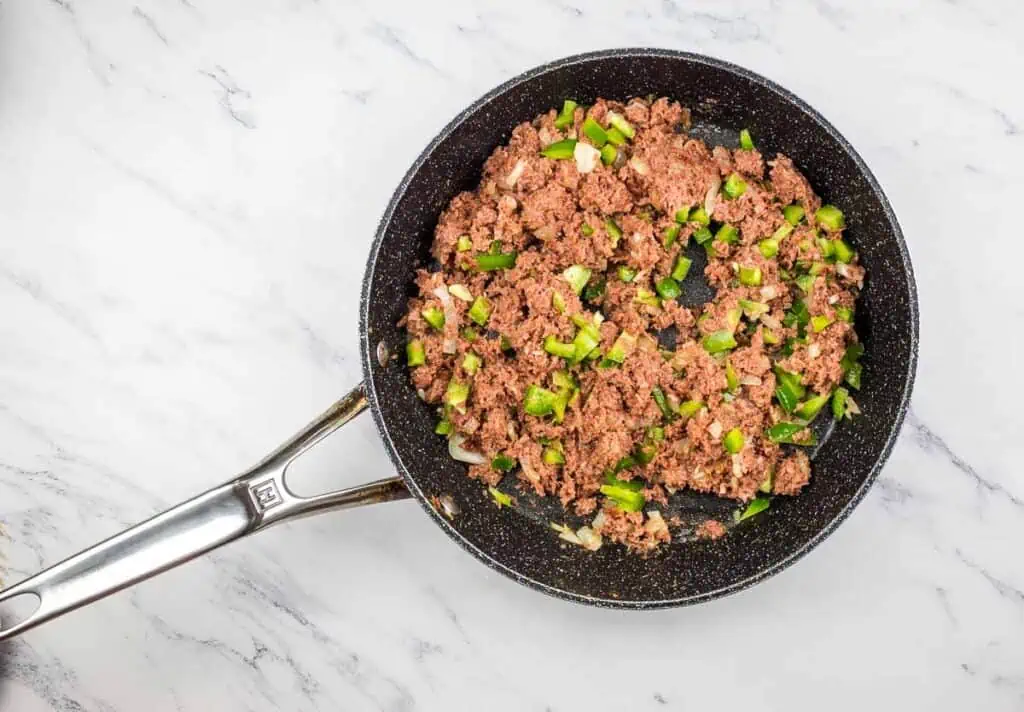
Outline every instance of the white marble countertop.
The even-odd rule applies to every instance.
[[[1020,194],[1024,181],[1024,5],[1013,0],[892,0],[883,3],[639,0],[624,3],[559,0],[477,3],[192,0],[0,2],[0,512],[4,579],[13,582],[247,467],[360,378],[356,312],[361,271],[376,222],[395,186],[421,148],[462,107],[509,76],[558,56],[594,48],[643,45],[695,50],[738,62],[787,86],[828,116],[870,163],[901,218],[918,275],[923,346],[912,412],[882,478],[851,519],[801,563],[747,592],[694,608],[643,614],[594,610],[547,598],[500,577],[460,551],[409,501],[284,525],[46,625],[0,649],[0,709],[6,711],[397,710],[764,709],[1024,709],[1024,497],[1021,387]],[[364,417],[325,448],[335,482],[354,482],[391,473],[371,420]]]

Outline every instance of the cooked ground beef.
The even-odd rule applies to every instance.
[[[443,431],[465,450],[484,456],[468,473],[493,487],[514,467],[522,489],[556,498],[575,515],[596,515],[581,542],[591,548],[595,535],[643,552],[670,540],[670,527],[655,508],[683,488],[748,502],[761,493],[795,495],[809,482],[811,464],[799,445],[813,442],[807,424],[831,397],[836,418],[858,411],[842,382],[860,385],[852,311],[865,274],[843,236],[842,213],[822,204],[790,159],[780,154],[767,161],[756,149],[711,148],[687,134],[690,113],[676,102],[663,99],[622,103],[599,99],[590,107],[551,112],[516,127],[507,146],[498,147],[486,163],[478,189],[456,195],[439,219],[431,252],[441,269],[420,269],[406,318],[412,381],[423,399],[440,406]],[[676,302],[686,252],[699,242],[709,255],[703,277],[717,292],[712,301],[694,309]],[[726,532],[722,524],[709,519],[698,533],[712,539]],[[702,275],[682,278],[684,290]]]

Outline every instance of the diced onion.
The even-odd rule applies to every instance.
[[[518,159],[512,170],[506,178],[505,183],[508,188],[513,188],[525,169],[527,164],[524,159]]]
[[[549,225],[544,225],[533,232],[534,236],[538,239],[545,242],[552,240],[555,236],[555,231],[553,226]]]
[[[532,467],[526,459],[523,459],[520,463],[520,465],[522,472],[526,479],[535,484],[540,482],[541,477]]]
[[[457,312],[445,285],[442,285],[431,291],[442,303],[445,319],[445,324],[457,324],[458,316]],[[443,340],[442,351],[446,354],[454,354],[457,350],[457,342],[455,338],[447,337]]]
[[[577,142],[574,148],[573,154],[577,169],[582,174],[591,173],[600,161],[600,152],[594,147],[588,144],[581,142]]]
[[[465,441],[466,438],[462,434],[454,433],[449,440],[449,453],[452,458],[458,461],[476,465],[486,463],[486,457],[479,453],[463,449],[461,446]]]
[[[778,296],[777,289],[773,285],[769,285],[761,288],[760,292],[761,296],[764,301],[770,301]]]
[[[740,377],[740,382],[742,385],[753,386],[760,386],[762,382],[761,378],[751,375],[745,375]]]
[[[559,533],[559,538],[573,544],[582,546],[582,543],[574,531],[565,524],[558,524],[554,522],[550,523],[551,528]]]
[[[816,343],[811,343],[808,347],[808,356],[812,359],[819,357],[821,352],[821,348],[819,344],[815,342]]]
[[[772,329],[782,329],[782,324],[777,319],[773,317],[768,314],[764,314],[760,316],[760,321],[766,326]]]
[[[719,421],[715,420],[707,427],[708,432],[712,437],[718,439],[721,435],[723,430],[723,426]]]
[[[637,156],[632,156],[627,163],[640,175],[645,176],[649,174],[649,168],[648,164]]]
[[[835,305],[839,300],[839,295],[831,295],[827,300],[829,305]]]
[[[581,546],[590,551],[597,551],[602,545],[602,539],[601,535],[592,530],[590,527],[584,526],[577,530],[576,535],[579,540]]]
[[[846,406],[847,410],[850,414],[855,415],[861,414],[861,410],[852,397],[848,396],[846,399]]]
[[[732,454],[732,474],[738,477],[744,474],[744,468],[742,459],[742,455],[740,453]]]
[[[710,217],[713,213],[719,191],[721,187],[721,181],[720,177],[716,175],[705,196],[704,207],[706,214]]]
[[[598,532],[600,532],[607,518],[605,514],[604,510],[600,510],[591,523],[591,527]]]
[[[651,534],[656,534],[660,532],[668,530],[668,526],[660,512],[656,510],[650,510],[646,512],[647,520],[644,525],[644,529]]]
[[[465,302],[473,302],[473,296],[465,285],[457,284],[453,284],[448,288],[451,295]]]
[[[383,368],[387,365],[389,354],[386,344],[383,341],[379,342],[376,350],[376,354],[379,365]]]

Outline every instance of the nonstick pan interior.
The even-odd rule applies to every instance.
[[[916,364],[918,329],[916,293],[910,261],[897,221],[876,180],[850,145],[809,106],[768,80],[726,63],[695,55],[657,50],[617,50],[569,58],[535,69],[494,90],[456,118],[421,155],[396,192],[381,221],[366,272],[361,309],[361,339],[366,384],[374,416],[392,460],[413,493],[448,534],[485,563],[523,583],[555,595],[597,605],[640,608],[672,606],[702,601],[744,588],[787,566],[827,536],[864,495],[888,454],[907,407]],[[396,326],[412,293],[413,270],[426,263],[436,219],[451,197],[478,184],[483,163],[494,148],[507,141],[514,126],[570,98],[589,103],[599,96],[621,100],[649,94],[670,96],[691,109],[697,134],[707,140],[735,146],[738,129],[749,127],[766,159],[781,151],[792,158],[824,201],[838,205],[848,218],[847,237],[859,251],[868,276],[856,315],[856,330],[865,344],[863,387],[857,399],[864,415],[832,430],[813,454],[813,480],[799,497],[777,497],[766,512],[733,528],[727,536],[714,542],[693,540],[685,534],[658,554],[643,559],[611,544],[592,553],[559,540],[547,521],[572,521],[556,503],[522,497],[525,513],[496,508],[481,483],[466,478],[465,466],[450,459],[445,439],[434,434],[435,410],[416,396],[401,358],[381,367],[376,354],[382,341],[391,353],[404,353],[405,332]],[[672,508],[693,523],[709,516],[728,517],[735,506],[716,497],[674,496]]]

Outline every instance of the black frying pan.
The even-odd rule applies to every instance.
[[[888,456],[908,405],[917,359],[918,311],[911,263],[898,223],[878,183],[849,143],[810,106],[765,78],[719,60],[667,50],[626,49],[575,56],[534,69],[493,90],[455,118],[421,154],[396,191],[380,223],[367,264],[362,291],[360,332],[364,382],[272,455],[245,474],[79,554],[1,593],[0,600],[29,595],[40,600],[34,612],[0,632],[3,639],[279,521],[312,513],[413,495],[451,538],[490,567],[537,590],[582,603],[625,608],[659,608],[700,602],[748,587],[791,564],[829,535],[864,496]],[[856,329],[865,345],[863,389],[857,394],[863,417],[818,432],[822,443],[813,451],[812,483],[797,497],[776,498],[770,510],[735,527],[722,540],[701,541],[685,535],[655,555],[643,559],[615,545],[590,552],[559,540],[548,522],[573,522],[555,502],[522,495],[515,510],[495,508],[480,483],[466,477],[465,466],[449,458],[445,439],[434,435],[434,410],[416,396],[403,363],[385,355],[402,351],[406,334],[396,325],[405,311],[415,269],[426,263],[436,220],[450,198],[477,185],[483,164],[495,147],[507,141],[514,126],[571,98],[587,103],[599,96],[621,100],[649,94],[672,97],[691,109],[695,134],[713,144],[736,145],[739,128],[748,127],[766,157],[781,151],[791,157],[825,201],[841,207],[849,223],[846,236],[857,248],[868,277],[856,311]],[[310,498],[295,496],[284,479],[288,464],[368,405],[400,477]],[[734,505],[718,498],[678,493],[669,508],[692,525],[710,516],[726,518]]]

